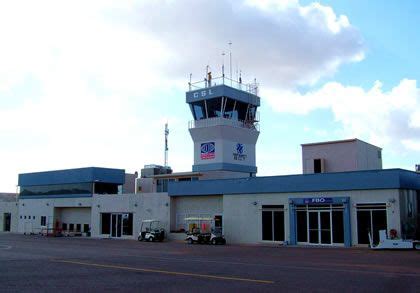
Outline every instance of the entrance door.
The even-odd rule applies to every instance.
[[[121,237],[122,225],[122,214],[111,214],[111,237]]]
[[[369,244],[368,234],[372,232],[373,243],[375,244],[379,242],[379,230],[387,230],[386,204],[358,204],[357,207],[357,218],[358,240],[358,244]]]
[[[331,244],[331,211],[309,211],[308,223],[309,231],[309,243],[316,244]]]
[[[4,224],[3,231],[8,232],[12,231],[11,230],[11,213],[4,213]]]

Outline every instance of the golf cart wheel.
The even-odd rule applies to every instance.
[[[414,243],[414,249],[419,250],[420,250],[420,243],[416,243],[415,245]]]
[[[140,236],[138,236],[138,241],[143,241],[143,238]]]
[[[217,243],[216,239],[212,239],[211,244],[213,245],[217,245]]]
[[[194,242],[192,238],[188,238],[187,243],[189,244],[193,244]]]
[[[155,241],[154,237],[151,237],[149,238],[151,242],[154,242]]]

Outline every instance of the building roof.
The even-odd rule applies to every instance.
[[[169,182],[168,191],[169,196],[213,195],[232,194],[284,193],[334,191],[353,190],[390,189],[409,189],[420,190],[420,174],[415,172],[399,169],[387,169],[383,170],[375,170],[344,172],[295,175],[260,177],[251,177],[235,179],[203,180],[188,182]]]
[[[66,184],[79,183],[96,182],[120,184],[124,184],[125,180],[125,170],[121,169],[117,169],[93,167],[86,167],[88,168],[83,168],[60,170],[40,172],[28,173],[19,174],[18,181],[18,186],[52,185],[57,184]]]
[[[351,142],[356,142],[358,141],[375,147],[379,149],[383,149],[377,146],[364,141],[356,138],[351,138],[353,139],[348,139],[332,141],[318,142],[311,143],[301,144],[302,147],[307,146],[323,145],[330,144],[346,143]]]

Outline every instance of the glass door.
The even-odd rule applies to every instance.
[[[308,224],[309,243],[316,244],[331,244],[331,211],[309,211]]]
[[[122,214],[111,214],[111,237],[121,237],[122,225]]]

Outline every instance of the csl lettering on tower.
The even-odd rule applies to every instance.
[[[206,90],[201,90],[193,93],[193,97],[196,98],[204,97],[208,96],[213,95],[212,89],[208,89]]]

